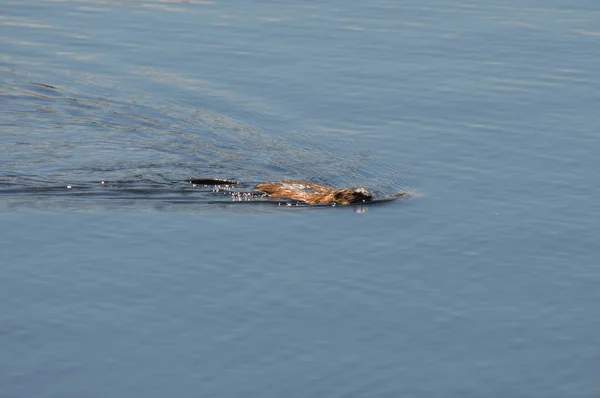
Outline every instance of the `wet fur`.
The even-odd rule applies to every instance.
[[[311,204],[322,204],[335,202],[344,205],[366,202],[372,200],[372,196],[365,188],[351,188],[335,189],[331,187],[300,180],[283,180],[283,181],[259,183],[254,188],[259,191],[265,193],[271,197],[276,198],[289,198]]]

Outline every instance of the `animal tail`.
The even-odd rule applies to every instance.
[[[211,178],[191,178],[193,179],[188,179],[188,182],[195,185],[236,185],[240,183],[240,182],[231,179]]]

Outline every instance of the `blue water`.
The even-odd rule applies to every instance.
[[[591,397],[600,395],[600,269],[599,228],[600,112],[600,7],[593,1],[450,2],[436,1],[307,2],[112,1],[2,1],[0,11],[0,397],[540,397]],[[381,197],[408,190],[412,197],[373,205],[345,207],[300,207],[261,202],[235,202],[227,192],[189,187],[186,177],[236,178],[247,183],[293,177],[336,186],[365,186]]]

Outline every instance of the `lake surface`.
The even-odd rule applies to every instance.
[[[143,1],[2,1],[0,16],[0,397],[528,397],[600,397],[600,223],[600,139],[600,5],[593,1],[450,2],[427,0],[353,2]],[[381,197],[407,191],[411,198],[364,206],[310,207],[234,201],[227,191],[191,186],[184,181],[191,177],[235,178],[246,183],[296,177],[335,186],[365,186]]]

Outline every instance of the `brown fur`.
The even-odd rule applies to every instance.
[[[366,202],[372,200],[372,196],[369,191],[363,188],[351,188],[335,189],[331,187],[300,180],[283,180],[283,181],[259,183],[254,188],[274,198],[289,198],[311,204],[322,204],[335,202],[344,205]]]

